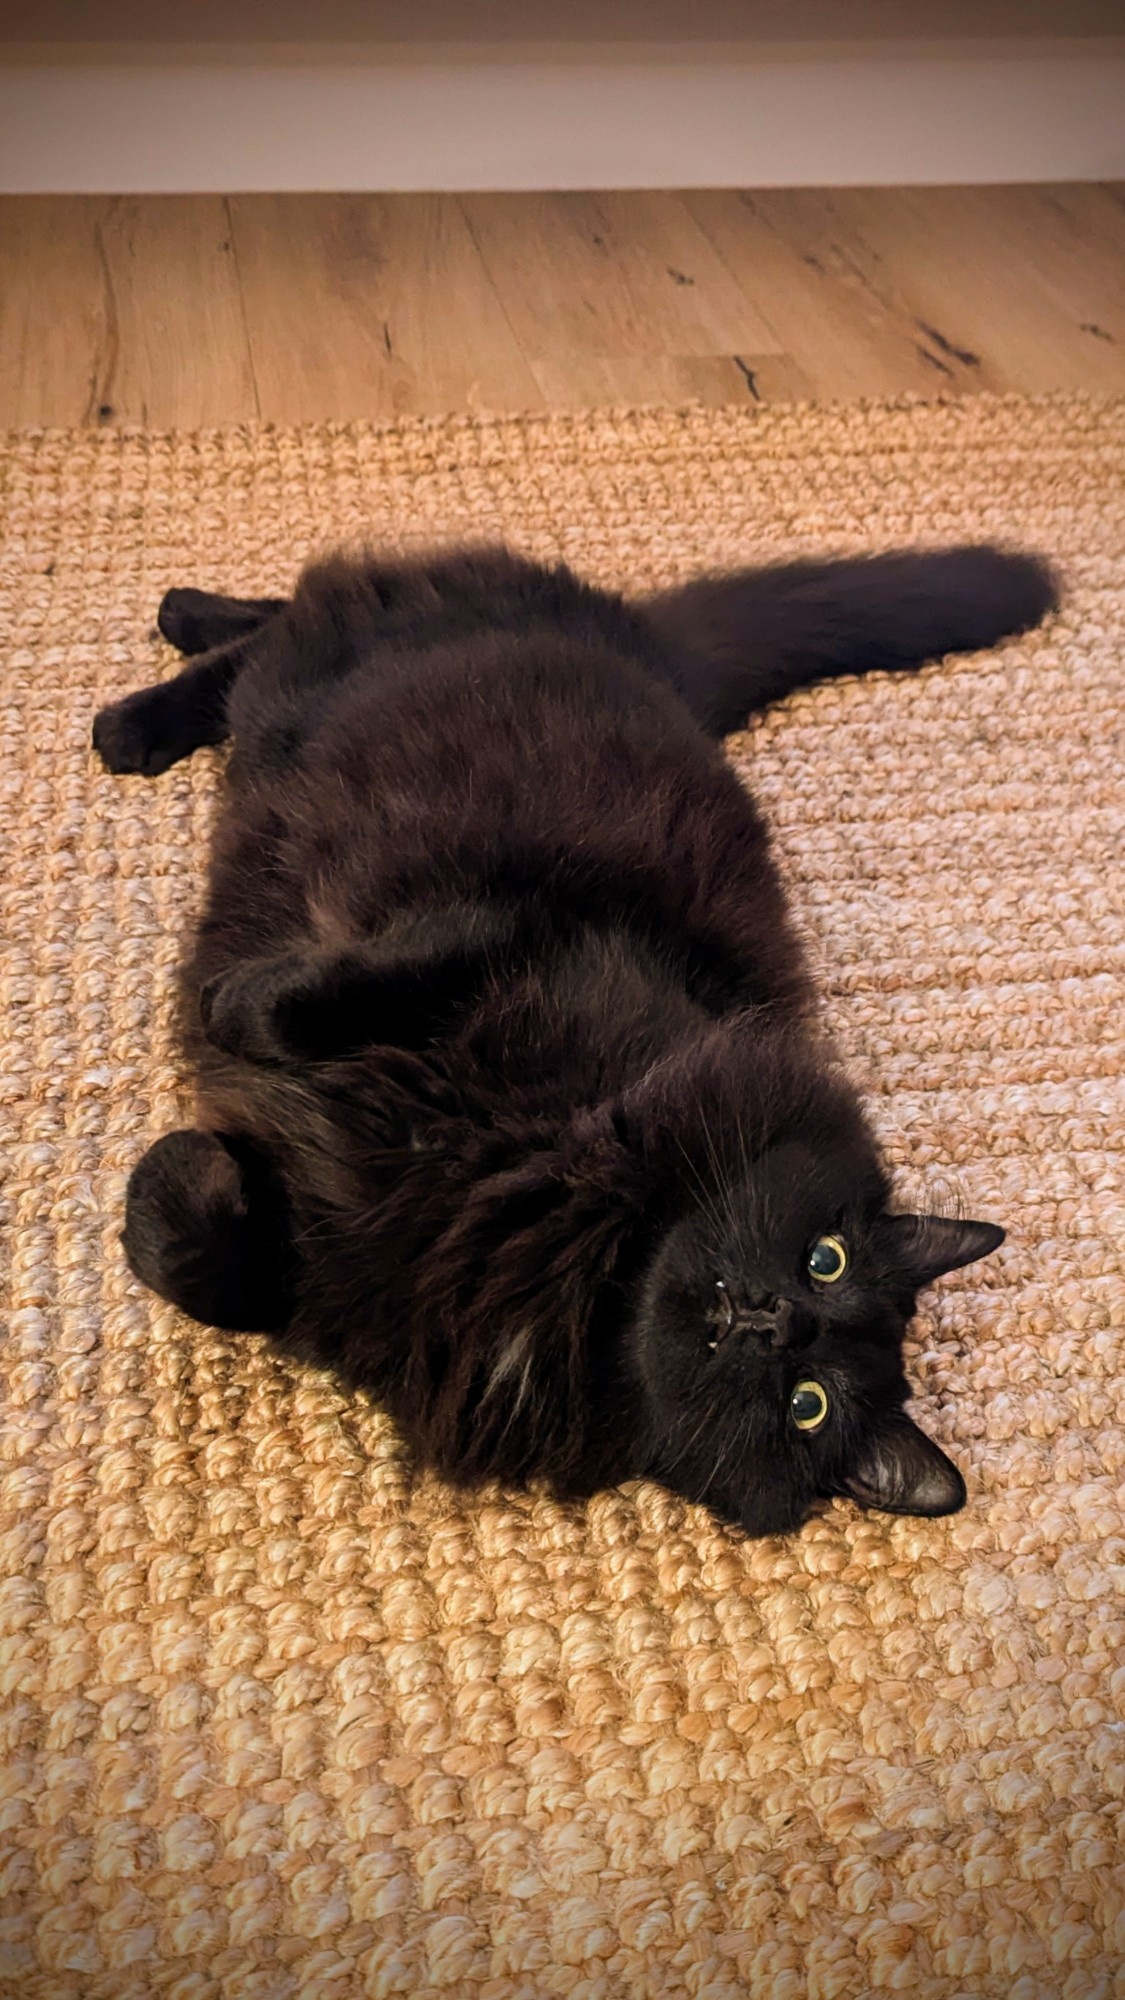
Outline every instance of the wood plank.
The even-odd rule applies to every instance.
[[[107,348],[106,288],[93,225],[94,203],[81,197],[37,197],[0,199],[0,427],[78,425],[89,421],[98,401],[97,381]]]
[[[506,409],[970,390],[1125,389],[1125,188],[1064,187],[502,197],[138,197],[10,197],[0,202],[0,424],[225,424],[261,414],[286,422],[475,408]]]
[[[1068,217],[1074,229],[1095,246],[1119,262],[1125,254],[1125,185],[1117,183],[1043,183],[1033,191],[1045,197]]]
[[[949,383],[944,368],[937,368],[898,299],[875,286],[866,261],[836,225],[831,197],[818,195],[810,203],[771,194],[707,191],[685,195],[686,204],[752,302],[767,313],[785,351],[810,382],[814,394],[828,398],[932,391]]]
[[[541,397],[454,199],[440,196],[233,196],[230,207],[262,416],[284,424],[436,412],[459,408],[499,410],[541,406]]]
[[[226,199],[220,196],[174,196],[159,205],[144,197],[111,198],[98,224],[97,239],[105,273],[108,327],[105,365],[98,377],[96,417],[114,422],[188,428],[236,424],[256,417],[257,403]]]
[[[965,338],[959,317],[960,296],[955,290],[941,300],[941,313],[932,297],[919,297],[909,256],[889,252],[864,226],[867,214],[862,190],[770,190],[760,198],[762,210],[778,234],[796,250],[810,269],[866,299],[874,326],[897,354],[905,355],[909,369],[920,369],[918,380],[926,393],[973,393],[980,390],[1002,391],[1012,386],[1003,370],[987,355],[976,351]]]
[[[0,415],[12,424],[138,423],[158,427],[232,424],[256,414],[255,396],[225,203],[222,198],[41,197],[0,203],[0,259],[5,275],[0,294]]]
[[[1094,314],[1093,299],[1084,307],[1072,272],[1063,291],[1045,274],[1052,260],[1041,231],[1027,220],[1027,192],[992,189],[978,191],[953,189],[853,192],[842,198],[855,227],[895,273],[921,320],[944,329],[956,323],[956,344],[977,355],[988,382],[1026,393],[1064,389],[1117,390],[1125,386],[1116,350],[1081,329],[1083,319]],[[1024,218],[1009,196],[1018,195]]]
[[[544,401],[551,408],[560,410],[617,404],[679,406],[695,403],[713,407],[742,401],[767,402],[800,399],[809,395],[809,385],[786,356],[749,354],[737,356],[550,356],[535,359],[531,365]]]
[[[682,356],[705,357],[747,349],[758,354],[782,352],[782,345],[763,312],[739,288],[678,194],[602,193],[461,196],[461,207],[512,326],[528,358]]]
[[[1053,321],[1061,322],[1075,365],[1085,370],[1091,340],[1098,344],[1093,351],[1094,362],[1107,387],[1117,387],[1125,377],[1121,363],[1125,363],[1125,212],[1096,187],[1072,189],[1066,186],[998,189],[987,207],[1010,252],[1018,255],[1044,299],[1050,302]],[[979,215],[982,211],[978,190],[964,190],[963,199]],[[1105,346],[1118,352],[1105,354]]]

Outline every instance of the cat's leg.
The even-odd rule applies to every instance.
[[[514,940],[514,927],[506,915],[465,905],[431,913],[370,944],[333,952],[296,951],[247,961],[204,985],[199,998],[205,1036],[216,1046],[245,1061],[265,1065],[336,1060],[376,1044],[422,1050],[449,1029]]]
[[[144,1284],[200,1322],[235,1331],[277,1331],[289,1317],[290,1242],[283,1199],[266,1165],[233,1140],[194,1129],[168,1133],[141,1158],[128,1183],[123,1246],[131,1270]]]
[[[169,680],[131,694],[99,711],[93,723],[92,744],[111,773],[156,776],[201,746],[218,744],[228,737],[227,701],[237,677],[249,658],[253,634],[201,656]]]
[[[279,598],[243,599],[186,588],[170,589],[162,600],[157,616],[157,624],[163,636],[183,654],[193,656],[223,647],[258,630],[260,626],[286,608],[287,600]]]

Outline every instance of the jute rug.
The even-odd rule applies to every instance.
[[[429,2000],[848,2000],[895,1991],[934,2000],[1103,2000],[1125,1993],[1125,1289],[1122,720],[1125,715],[1125,406],[1055,398],[813,411],[797,408],[187,435],[37,433],[6,444],[2,572],[8,1309],[0,1463],[0,1988],[22,2000]],[[116,1245],[125,1174],[145,1144],[188,1108],[168,1039],[171,968],[198,890],[218,764],[208,753],[155,784],[104,776],[86,748],[94,705],[172,667],[151,621],[168,584],[280,591],[313,546],[363,534],[390,545],[499,534],[607,580],[641,586],[761,555],[995,534],[1048,550],[1065,568],[1066,609],[1041,635],[904,680],[840,684],[793,699],[730,746],[770,808],[842,1046],[868,1090],[906,1187],[1006,1221],[1006,1248],[929,1295],[911,1355],[921,1414],[967,1471],[970,1505],[950,1522],[894,1521],[838,1505],[790,1542],[749,1544],[652,1488],[610,1492],[582,1511],[498,1491],[470,1504],[412,1474],[384,1420],[245,1340],[201,1332],[131,1282]]]

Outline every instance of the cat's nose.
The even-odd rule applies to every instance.
[[[794,1344],[800,1335],[794,1304],[787,1298],[771,1296],[762,1299],[744,1316],[743,1323],[745,1330],[771,1348],[780,1349]]]

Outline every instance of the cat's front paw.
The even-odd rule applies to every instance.
[[[309,953],[299,949],[246,961],[206,982],[197,1000],[204,1032],[209,1042],[240,1060],[262,1065],[296,1065],[342,1059],[382,1038],[393,1023],[377,967],[361,948],[339,953]],[[415,1025],[423,1019],[417,979],[403,1003]]]
[[[252,1157],[240,1142],[209,1132],[185,1130],[164,1135],[139,1161],[128,1182],[122,1243],[130,1269],[142,1283],[202,1323],[238,1331],[274,1330],[282,1326],[288,1314],[291,1258],[284,1196],[268,1162]]]
[[[95,717],[92,732],[92,745],[109,771],[115,774],[136,774],[152,777],[159,775],[185,754],[185,748],[175,728],[164,689],[160,686],[139,691],[101,709]]]
[[[198,1002],[201,1022],[207,1040],[226,1054],[254,1064],[272,1064],[284,1061],[287,1051],[276,1019],[277,997],[272,991],[267,967],[258,962],[211,979],[201,988]]]

